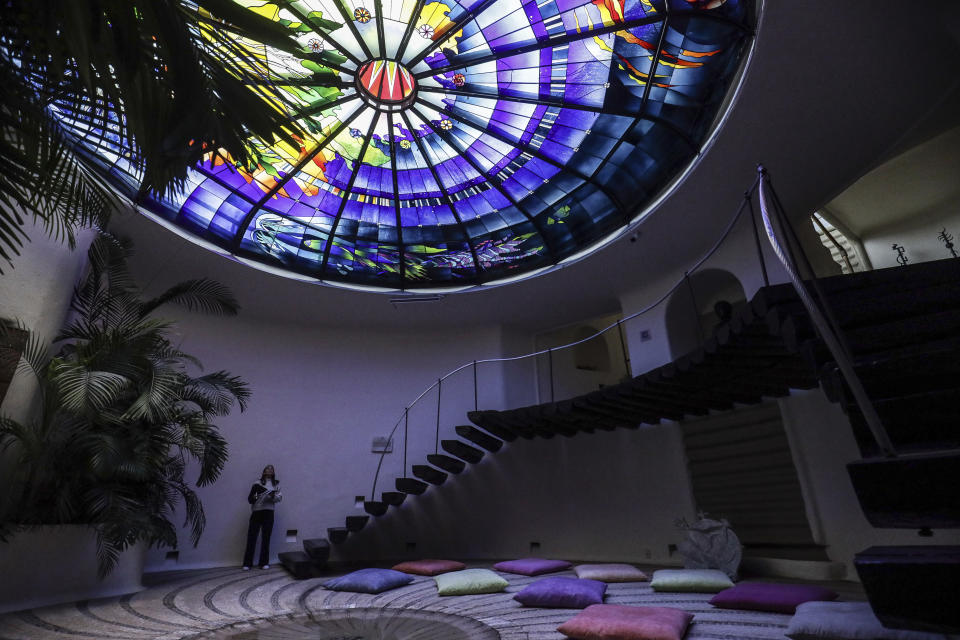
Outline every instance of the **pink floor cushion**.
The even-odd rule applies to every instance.
[[[649,578],[643,571],[631,565],[614,563],[615,564],[583,564],[575,566],[574,570],[579,578],[597,580],[608,583],[631,582],[647,581]]]
[[[581,609],[594,604],[601,604],[607,588],[605,583],[594,580],[565,577],[548,577],[537,580],[528,585],[514,596],[515,600],[528,607],[560,608],[577,608]]]
[[[588,607],[571,619],[557,627],[557,631],[568,637],[578,640],[682,640],[694,615],[683,610],[663,607],[634,606],[597,604]]]
[[[554,560],[538,558],[524,558],[520,559],[500,562],[493,565],[493,569],[504,572],[530,576],[534,576],[563,570],[571,567],[571,563],[560,560]]]
[[[431,559],[418,560],[402,562],[392,567],[393,570],[405,573],[426,576],[435,576],[444,573],[461,570],[465,569],[466,565],[459,561]]]
[[[814,585],[763,583],[742,583],[719,593],[710,600],[711,604],[719,608],[763,611],[793,614],[799,604],[814,601],[833,601],[839,596],[835,591]]]
[[[376,594],[407,585],[415,579],[410,575],[388,569],[368,568],[359,570],[325,582],[323,586],[330,590]]]

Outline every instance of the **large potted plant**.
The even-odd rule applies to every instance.
[[[177,546],[177,527],[173,521],[174,510],[181,501],[194,546],[205,526],[204,508],[187,475],[192,460],[197,470],[196,486],[208,485],[217,479],[228,457],[227,443],[213,420],[229,413],[236,403],[243,411],[250,394],[245,381],[225,371],[198,374],[200,362],[174,345],[170,337],[175,323],[155,317],[163,306],[175,303],[195,311],[233,316],[239,307],[226,287],[205,278],[180,283],[147,300],[127,271],[129,244],[106,235],[96,238],[89,250],[90,268],[74,292],[71,318],[49,350],[37,336],[29,336],[20,369],[30,371],[39,382],[39,405],[35,419],[21,422],[0,416],[0,451],[4,461],[0,475],[0,534],[8,542],[45,525],[79,525],[94,537],[100,578],[114,568],[121,553],[139,543],[172,547]]]

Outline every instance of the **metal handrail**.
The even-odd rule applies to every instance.
[[[476,388],[476,369],[479,364],[514,362],[574,347],[599,337],[608,331],[647,313],[666,301],[678,288],[688,281],[688,276],[698,270],[721,247],[735,227],[761,181],[762,176],[758,175],[751,186],[744,194],[744,199],[716,241],[684,274],[678,281],[652,303],[585,338],[557,347],[553,347],[517,356],[475,360],[459,366],[439,378],[422,392],[405,408],[387,437],[387,442],[391,441],[401,423],[407,420],[411,409],[436,387],[438,390],[437,431],[439,434],[440,406],[440,391],[443,381],[470,367],[474,368],[474,383]],[[371,499],[374,499],[379,475],[386,451],[380,453],[371,491]],[[757,247],[760,262],[765,276],[766,272],[762,251],[758,242]],[[404,473],[406,473],[406,458],[407,438],[405,434],[404,441]]]

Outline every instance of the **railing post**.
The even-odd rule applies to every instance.
[[[744,193],[749,207],[751,226],[757,252],[763,278],[764,286],[769,286],[769,279],[767,271],[758,229],[758,223],[752,201],[752,193],[748,191]]]
[[[549,370],[550,392],[550,401],[554,403],[554,388],[553,371],[553,367],[552,348],[548,349]]]
[[[440,416],[441,395],[442,389],[442,378],[439,378],[437,387],[438,389],[437,412],[436,429],[435,450],[435,454],[438,454],[439,444]]]
[[[701,344],[705,343],[705,339],[701,323],[697,300],[694,291],[690,277],[688,272],[684,272],[684,278],[687,284],[693,306],[694,317],[698,335]]]
[[[478,383],[477,362],[475,359],[473,362],[473,377],[474,395],[474,399],[475,411],[478,411]]]
[[[622,324],[621,320],[617,320],[617,326],[625,368],[625,372],[627,376],[632,377],[630,359],[625,345],[625,341]]]
[[[407,461],[408,439],[408,427],[409,407],[405,407],[404,414],[404,438],[403,461],[403,476],[406,477],[407,475]]]

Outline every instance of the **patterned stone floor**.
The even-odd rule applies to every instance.
[[[511,582],[506,592],[492,595],[438,597],[433,579],[419,577],[408,586],[377,595],[330,592],[320,586],[328,577],[294,581],[282,568],[244,572],[236,568],[183,572],[152,578],[153,585],[137,594],[22,611],[0,616],[0,640],[20,640],[80,638],[182,640],[261,640],[382,639],[457,640],[458,633],[471,640],[528,640],[559,640],[563,638],[554,628],[576,614],[576,610],[525,608],[512,599],[512,595],[537,578],[502,574]],[[688,640],[783,639],[789,615],[715,610],[708,602],[710,594],[657,594],[645,583],[609,584],[605,602],[615,604],[673,606],[696,614],[687,636]],[[458,630],[400,634],[396,625],[386,632],[368,625],[369,620],[395,618],[404,611],[423,612],[423,616],[438,623],[452,624]],[[829,585],[841,592],[841,599],[863,599],[858,584],[836,583]],[[314,621],[320,617],[331,622],[323,628]],[[355,610],[353,620],[342,615],[344,610]],[[553,575],[576,576],[571,570]]]

